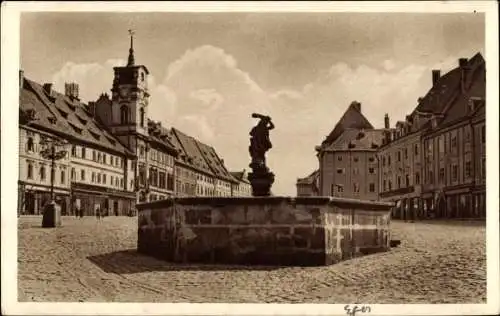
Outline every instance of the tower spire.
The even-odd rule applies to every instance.
[[[130,29],[128,30],[130,37],[130,46],[128,60],[127,66],[134,66],[135,62],[134,58],[133,41],[133,37],[135,33],[132,29]]]

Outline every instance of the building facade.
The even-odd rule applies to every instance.
[[[353,101],[322,145],[316,147],[319,164],[319,195],[362,199],[369,200],[378,200],[379,185],[378,176],[377,150],[382,143],[383,135],[383,130],[375,129],[361,113],[361,104]]]
[[[135,157],[109,131],[92,117],[87,106],[78,100],[78,86],[74,84],[67,84],[65,94],[54,91],[51,84],[41,85],[24,77],[24,73],[20,71],[20,91],[19,192],[18,212],[22,214],[40,214],[45,204],[50,201],[51,162],[41,156],[44,141],[56,139],[65,143],[59,150],[67,152],[63,158],[55,162],[54,176],[54,188],[56,201],[60,204],[63,215],[71,215],[81,209],[85,215],[93,215],[98,209],[105,214],[128,214],[135,206],[134,192],[124,184],[132,176],[125,168]]]
[[[246,170],[244,169],[243,171],[239,172],[231,172],[232,177],[237,180],[237,182],[233,182],[232,187],[231,195],[234,196],[248,197],[252,196],[252,190],[251,185],[248,179],[248,174]]]
[[[456,93],[440,114],[436,116],[423,132],[422,141],[424,152],[424,182],[423,193],[424,205],[427,215],[438,218],[484,218],[486,214],[485,188],[486,172],[486,158],[485,151],[486,141],[485,118],[485,61],[479,53],[470,59],[460,58],[458,67],[453,70],[456,74],[456,81],[450,84]]]
[[[318,196],[319,194],[319,170],[315,170],[315,171],[306,177],[297,179],[296,185],[297,189],[297,196]]]

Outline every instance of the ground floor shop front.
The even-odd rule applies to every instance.
[[[115,190],[111,190],[93,186],[72,185],[70,189],[65,190],[57,188],[54,189],[55,202],[61,206],[61,216],[95,216],[100,213],[103,216],[132,216],[136,215],[135,207],[136,201],[136,195],[132,192],[126,192]],[[51,201],[50,188],[45,186],[36,186],[20,183],[18,187],[18,215],[42,215],[44,206]]]

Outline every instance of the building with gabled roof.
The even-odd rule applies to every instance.
[[[385,131],[373,128],[371,124],[361,112],[361,103],[354,101],[348,107],[327,138],[316,149],[319,162],[318,181],[318,194],[325,196],[334,196],[374,200],[378,200],[378,190],[376,152],[382,141]]]
[[[319,170],[315,170],[310,174],[306,177],[302,178],[298,178],[296,183],[297,191],[297,196],[318,196],[319,194]]]
[[[482,217],[485,213],[484,179],[482,166],[485,166],[483,140],[484,136],[485,64],[480,52],[470,59],[460,58],[457,67],[442,76],[440,70],[432,70],[432,86],[424,97],[418,99],[418,104],[405,121],[399,121],[395,128],[389,128],[389,119],[386,115],[387,134],[379,151],[380,184],[381,189],[380,196],[382,200],[396,202],[396,207],[393,214],[396,218],[407,219],[434,217]]]
[[[54,191],[63,215],[75,214],[77,209],[85,215],[94,215],[98,209],[107,214],[126,215],[135,207],[135,195],[132,188],[127,186],[127,180],[133,179],[133,174],[126,168],[135,158],[133,153],[124,146],[119,139],[113,136],[109,129],[93,117],[87,105],[78,100],[78,86],[74,83],[66,84],[64,94],[54,91],[51,84],[40,84],[24,77],[24,72],[20,70],[20,82],[19,117],[20,128],[19,151],[19,198],[18,209],[21,214],[39,214],[50,198],[50,161],[44,159],[40,153],[43,148],[42,142],[46,139],[58,139],[65,142],[66,155],[55,163]]]
[[[232,177],[238,182],[232,184],[232,191],[231,196],[252,196],[252,190],[251,185],[248,179],[248,173],[245,168],[241,171],[234,171],[229,173],[233,176]]]

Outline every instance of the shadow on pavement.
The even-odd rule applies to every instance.
[[[197,264],[185,264],[163,261],[138,253],[136,249],[128,249],[130,250],[119,251],[87,257],[90,261],[107,273],[124,274],[129,274],[161,271],[163,272],[174,271],[237,271],[254,270],[269,271],[286,267],[276,266],[256,266],[234,265]]]

